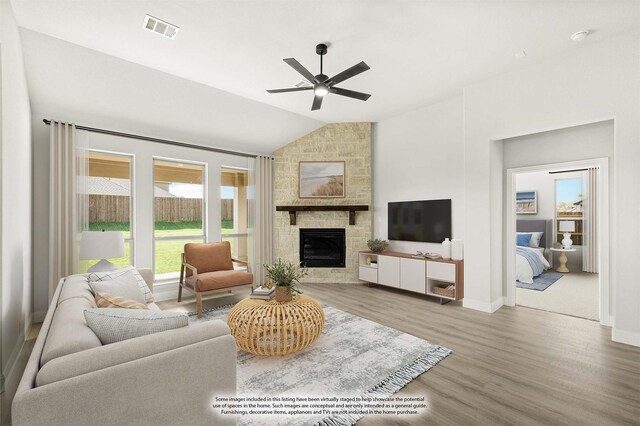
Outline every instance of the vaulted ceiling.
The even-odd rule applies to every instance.
[[[328,122],[378,121],[457,94],[467,85],[494,75],[640,27],[640,1],[561,1],[419,1],[309,0],[255,1],[179,0],[143,1],[12,0],[20,27],[199,84],[214,97],[226,92],[275,108],[264,110],[274,125],[291,125],[295,130],[289,134],[277,134],[273,139],[292,137]],[[268,94],[265,89],[293,86],[301,80],[301,76],[283,62],[283,58],[294,57],[315,74],[320,66],[314,45],[321,42],[328,44],[329,50],[324,62],[326,74],[333,75],[363,59],[372,69],[345,82],[339,86],[372,94],[367,103],[330,94],[319,111],[311,111],[312,92]],[[26,31],[24,46],[27,65],[40,78],[45,78],[47,64],[50,60],[38,35]],[[170,40],[143,29],[144,14],[149,14],[181,27],[175,40]],[[129,77],[116,73],[100,75],[103,85],[110,87]],[[87,57],[76,51],[66,59],[85,70]],[[592,34],[581,43],[570,41],[569,35],[585,28]],[[48,88],[41,84],[35,97],[38,102],[50,102]],[[175,115],[190,111],[186,105],[173,106]],[[89,85],[91,76],[77,74],[76,80]],[[247,106],[237,99],[231,109]],[[206,107],[206,102],[199,102],[198,108]],[[279,110],[291,112],[280,116]]]

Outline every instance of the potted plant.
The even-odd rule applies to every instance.
[[[299,279],[300,279],[307,275],[307,270],[290,261],[285,261],[279,258],[277,258],[273,265],[263,265],[266,270],[266,275],[276,287],[275,296],[277,302],[287,302],[292,300],[293,295],[303,293],[294,285],[299,284]]]
[[[372,252],[377,253],[383,252],[383,251],[387,249],[389,245],[388,241],[379,239],[375,238],[377,239],[369,239],[367,242],[368,247]]]

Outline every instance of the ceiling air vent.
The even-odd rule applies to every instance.
[[[144,28],[157,34],[164,36],[173,40],[176,36],[179,29],[178,27],[165,21],[156,18],[149,15],[145,15]]]

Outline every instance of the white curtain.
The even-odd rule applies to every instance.
[[[599,184],[599,169],[596,167],[591,167],[586,170],[585,185],[585,199],[583,203],[583,246],[583,271],[593,273],[598,273],[598,220]]]
[[[88,197],[84,189],[80,194],[78,189],[84,187],[87,180],[83,178],[87,173],[86,150],[80,150],[77,145],[75,125],[67,123],[52,121],[50,131],[50,180],[49,251],[49,298],[51,299],[58,283],[61,278],[78,272],[78,239],[88,220]]]
[[[265,280],[264,264],[271,264],[273,260],[273,163],[272,157],[264,156],[259,156],[249,160],[249,184],[248,197],[250,205],[249,212],[249,235],[248,254],[254,277],[254,285],[262,285]]]

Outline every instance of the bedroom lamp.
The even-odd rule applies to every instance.
[[[559,226],[558,230],[563,233],[562,247],[565,249],[570,249],[573,243],[571,239],[571,232],[575,232],[575,221],[559,221]]]
[[[118,267],[105,259],[112,258],[118,258],[125,255],[124,236],[123,231],[106,231],[84,231],[80,240],[79,257],[82,260],[90,260],[101,259],[97,263],[90,267],[86,272],[98,272],[109,271],[118,269]]]

